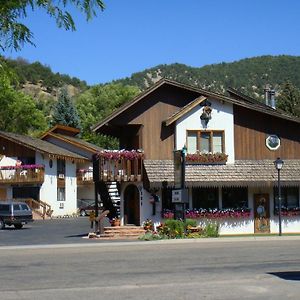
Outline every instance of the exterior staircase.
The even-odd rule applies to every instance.
[[[146,233],[143,227],[131,225],[126,225],[128,226],[118,226],[104,227],[104,230],[102,234],[100,234],[100,238],[113,239],[138,239],[138,237]]]
[[[39,201],[29,198],[31,199],[26,199],[24,200],[32,210],[33,218],[34,220],[45,219],[51,219],[53,211],[48,203],[45,202],[40,200]]]
[[[109,195],[114,207],[115,207],[117,213],[117,217],[120,218],[120,197],[118,187],[116,182],[106,182],[106,185]]]

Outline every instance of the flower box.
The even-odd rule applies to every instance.
[[[227,162],[228,156],[227,154],[223,153],[197,153],[193,154],[187,154],[186,157],[186,163],[189,164],[224,164]]]

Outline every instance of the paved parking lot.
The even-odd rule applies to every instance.
[[[88,235],[89,232],[94,231],[90,227],[90,225],[88,217],[79,217],[77,218],[67,218],[47,220],[37,220],[30,224],[26,224],[21,230],[17,230],[12,226],[10,227],[6,226],[5,230],[0,230],[0,246],[36,245],[57,244],[82,243],[100,243],[103,241],[84,239],[83,237]]]

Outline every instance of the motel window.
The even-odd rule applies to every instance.
[[[187,131],[187,143],[188,153],[195,153],[198,151],[204,153],[209,153],[207,152],[216,153],[223,153],[225,152],[224,145],[224,131]]]
[[[57,191],[57,201],[65,201],[65,188],[58,188]]]
[[[245,188],[231,187],[227,187],[229,188],[222,188],[222,208],[247,208],[248,206],[248,190],[245,186]]]
[[[57,174],[58,178],[62,178],[61,179],[65,177],[66,173],[65,175],[66,167],[66,162],[63,160],[62,159],[58,159],[57,162]]]
[[[200,209],[198,208],[208,209],[219,208],[218,189],[219,188],[193,188],[192,192],[193,202],[193,208]]]
[[[299,207],[299,188],[297,187],[282,187],[281,190],[281,203],[283,207],[290,208],[294,208]],[[278,195],[278,189],[276,186],[274,189],[274,198],[275,208],[278,208],[279,206]]]

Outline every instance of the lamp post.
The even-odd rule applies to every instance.
[[[278,212],[279,220],[279,236],[283,235],[282,234],[281,217],[281,189],[280,174],[280,170],[282,169],[284,162],[284,161],[279,158],[277,158],[274,162],[274,164],[278,172],[278,204],[279,208]]]

